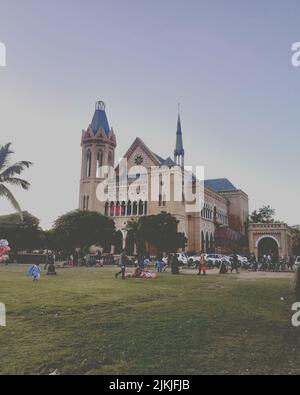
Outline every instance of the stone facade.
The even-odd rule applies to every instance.
[[[128,221],[143,215],[150,215],[167,212],[176,217],[179,222],[178,231],[183,232],[188,239],[187,252],[212,252],[216,251],[215,241],[216,229],[228,228],[240,236],[245,232],[245,222],[248,217],[248,196],[242,191],[233,186],[227,179],[209,180],[204,182],[204,206],[199,210],[192,212],[187,212],[184,201],[176,201],[173,195],[167,197],[162,194],[157,201],[153,201],[150,195],[143,197],[143,184],[141,188],[141,198],[135,201],[122,200],[122,187],[117,187],[120,194],[117,200],[109,199],[105,202],[100,202],[96,196],[97,187],[105,178],[98,168],[104,165],[114,165],[116,138],[114,131],[109,127],[103,102],[97,102],[92,122],[87,129],[82,132],[81,146],[82,150],[82,167],[81,174],[79,208],[83,210],[95,210],[113,218],[120,235],[122,247],[125,248],[127,237],[126,226]],[[143,166],[148,170],[155,167],[160,174],[160,177],[164,177],[164,170],[169,173],[170,191],[173,191],[174,182],[181,174],[184,162],[185,153],[183,147],[183,142],[180,116],[178,116],[174,157],[165,159],[151,151],[140,138],[136,138],[124,155],[127,160],[129,174],[138,165]],[[151,177],[148,177],[145,181],[148,193],[151,189]]]
[[[248,234],[249,238],[249,249],[251,253],[255,254],[257,258],[270,253],[275,255],[277,258],[283,256],[287,256],[292,255],[292,237],[287,224],[281,223],[250,223],[249,226],[249,230]]]

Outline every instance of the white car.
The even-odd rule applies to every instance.
[[[300,256],[297,256],[295,261],[295,265],[297,268],[300,264]]]
[[[199,255],[195,254],[197,255],[189,256],[188,259],[188,263],[193,264],[197,262],[200,262],[200,257],[201,259],[200,253]]]
[[[181,253],[176,253],[177,258],[179,262],[179,263],[184,264],[184,265],[188,263],[188,259],[186,255],[187,254]],[[168,257],[163,257],[162,260],[166,266],[168,263]]]
[[[207,265],[210,266],[218,266],[220,265],[222,260],[222,256],[217,254],[206,254],[205,256]]]
[[[238,255],[237,254],[239,262],[244,263],[242,264],[247,264],[248,262],[248,258],[244,256]]]
[[[177,258],[180,263],[184,264],[184,265],[188,263],[188,259],[186,255],[187,254],[181,253],[176,253]]]
[[[223,261],[227,264],[230,264],[231,262],[231,258],[232,257],[228,256],[225,255],[221,257],[221,261]]]

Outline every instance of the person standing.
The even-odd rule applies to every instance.
[[[143,272],[144,270],[144,259],[145,259],[143,254],[139,254],[138,257],[137,261],[140,271]]]
[[[33,282],[35,282],[39,281],[41,273],[41,271],[39,267],[39,265],[38,263],[33,265],[29,268],[27,275],[31,277],[32,277]]]
[[[122,275],[122,279],[125,279],[126,260],[126,256],[124,251],[122,251],[121,255],[120,253],[119,263],[120,271],[114,275],[116,279],[120,274]]]
[[[233,270],[236,270],[236,273],[239,274],[238,267],[238,257],[236,253],[234,253],[232,259],[231,268],[231,272],[232,274]]]
[[[175,255],[174,253],[173,258],[171,265],[171,273],[174,274],[179,274],[179,263],[176,253]]]
[[[205,274],[206,276],[206,269],[207,271],[206,262],[206,258],[204,254],[202,254],[200,258],[199,270],[198,275],[201,275],[202,272],[204,276]]]

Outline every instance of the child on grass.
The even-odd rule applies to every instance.
[[[33,282],[37,282],[40,278],[41,271],[39,267],[39,264],[35,264],[31,266],[30,267],[27,274],[28,276],[32,277]]]

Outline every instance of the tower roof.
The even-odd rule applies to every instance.
[[[102,101],[98,101],[95,106],[95,110],[91,125],[90,126],[94,133],[95,135],[97,132],[101,127],[108,136],[110,129],[108,121],[105,110],[105,103]]]
[[[175,148],[174,153],[175,156],[180,155],[184,155],[183,141],[182,134],[181,122],[180,118],[180,114],[178,114],[177,128],[176,137],[176,144]]]

